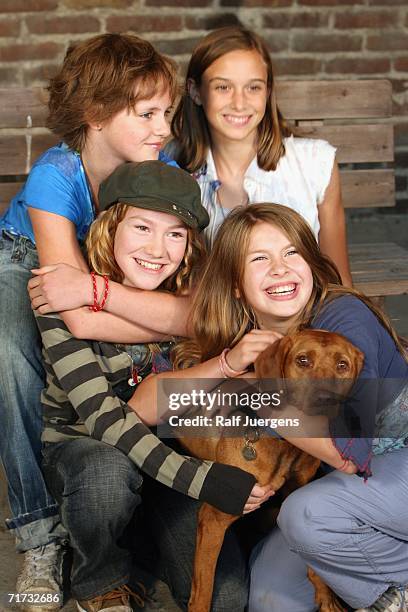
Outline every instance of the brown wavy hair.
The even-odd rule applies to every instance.
[[[102,34],[68,48],[61,69],[50,81],[47,125],[55,133],[72,149],[80,151],[84,148],[89,123],[105,122],[124,109],[132,109],[137,101],[151,99],[154,95],[168,90],[173,102],[178,92],[177,74],[175,64],[171,59],[157,52],[150,43],[136,36],[123,34]]]
[[[113,281],[121,283],[123,279],[123,274],[114,257],[114,243],[117,226],[124,218],[130,206],[123,203],[119,203],[100,213],[90,227],[86,240],[87,255],[90,268],[100,275],[106,275]],[[169,278],[165,279],[158,289],[172,292],[179,296],[189,293],[195,285],[199,273],[206,257],[206,251],[203,242],[196,229],[188,228],[186,249],[184,257],[179,267]]]
[[[228,26],[213,31],[201,40],[193,51],[187,70],[186,79],[183,92],[172,121],[172,133],[177,142],[177,150],[176,155],[179,165],[191,172],[195,172],[204,164],[211,142],[209,127],[203,108],[193,102],[188,91],[188,83],[190,79],[200,88],[203,74],[212,63],[227,53],[238,50],[254,50],[259,53],[267,69],[267,103],[264,117],[258,127],[258,137],[257,158],[259,167],[266,171],[275,170],[279,160],[285,153],[283,137],[292,134],[277,105],[272,64],[267,46],[261,37],[246,28],[238,26]]]
[[[289,333],[308,327],[327,301],[345,295],[353,295],[365,303],[392,337],[402,355],[407,359],[407,353],[386,315],[368,298],[355,289],[342,286],[340,274],[332,261],[326,256],[322,254],[312,231],[307,222],[295,211],[282,205],[261,203],[234,209],[221,226],[196,291],[192,312],[192,323],[195,340],[183,342],[174,350],[174,367],[188,367],[198,362],[207,360],[221,353],[224,348],[236,345],[246,333],[257,326],[256,317],[246,300],[243,284],[246,255],[252,230],[257,223],[264,222],[271,224],[283,232],[294,247],[311,268],[313,279],[313,289],[310,298]]]

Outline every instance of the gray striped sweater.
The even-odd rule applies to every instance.
[[[142,471],[164,484],[194,498],[210,503],[224,512],[237,515],[241,513],[255,481],[254,475],[235,467],[180,455],[157,438],[128,405],[115,394],[113,387],[130,379],[133,361],[125,351],[121,351],[113,344],[103,342],[80,340],[72,336],[58,314],[36,315],[42,339],[47,382],[41,398],[44,418],[43,442],[54,443],[82,436],[90,436],[115,447],[128,456]]]

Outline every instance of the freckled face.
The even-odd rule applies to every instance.
[[[146,290],[154,290],[166,279],[176,271],[183,259],[187,243],[187,228],[178,218],[170,214],[131,206],[128,210],[124,218],[118,225],[115,236],[114,247],[114,257],[124,276],[123,284]]]
[[[245,261],[245,271],[243,283],[244,293],[247,301],[253,310],[261,327],[265,329],[275,329],[286,330],[294,323],[310,298],[313,288],[313,280],[311,268],[305,260],[299,254],[284,233],[275,226],[265,222],[259,222],[254,227],[251,233],[248,251]]]
[[[209,126],[212,138],[228,140],[248,141],[253,144],[257,137],[257,128],[265,113],[267,97],[267,69],[260,54],[254,50],[236,50],[225,54],[212,63],[203,74],[201,84],[199,88],[197,101],[202,104]]]
[[[171,111],[171,101],[169,92],[165,91],[147,100],[138,100],[132,110],[124,109],[102,124],[97,143],[106,158],[114,168],[124,162],[140,162],[148,160],[156,160],[165,139],[170,133],[169,123],[168,123]]]

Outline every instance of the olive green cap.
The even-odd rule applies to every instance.
[[[200,231],[208,225],[209,219],[208,213],[201,203],[201,193],[197,182],[185,171],[175,166],[159,161],[145,161],[138,163],[129,162],[121,165],[106,179],[101,184],[99,190],[99,209],[102,211],[117,203],[122,203],[137,207],[171,214],[179,218],[189,227],[198,229]]]

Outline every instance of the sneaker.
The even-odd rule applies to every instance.
[[[31,549],[25,552],[23,566],[16,583],[16,592],[26,594],[25,602],[20,606],[24,610],[35,612],[47,611],[60,609],[63,604],[62,581],[62,564],[64,548],[59,542],[52,542],[50,544]]]
[[[398,587],[394,586],[389,588],[386,592],[382,594],[372,606],[355,611],[357,612],[408,612],[408,587]]]
[[[145,608],[146,590],[142,584],[138,583],[138,588],[142,594],[140,595],[131,590],[127,585],[123,585],[112,590],[104,594],[88,600],[78,600],[76,603],[79,612],[103,612],[107,611],[112,612],[132,612],[132,607],[130,601],[131,596],[139,608]]]

